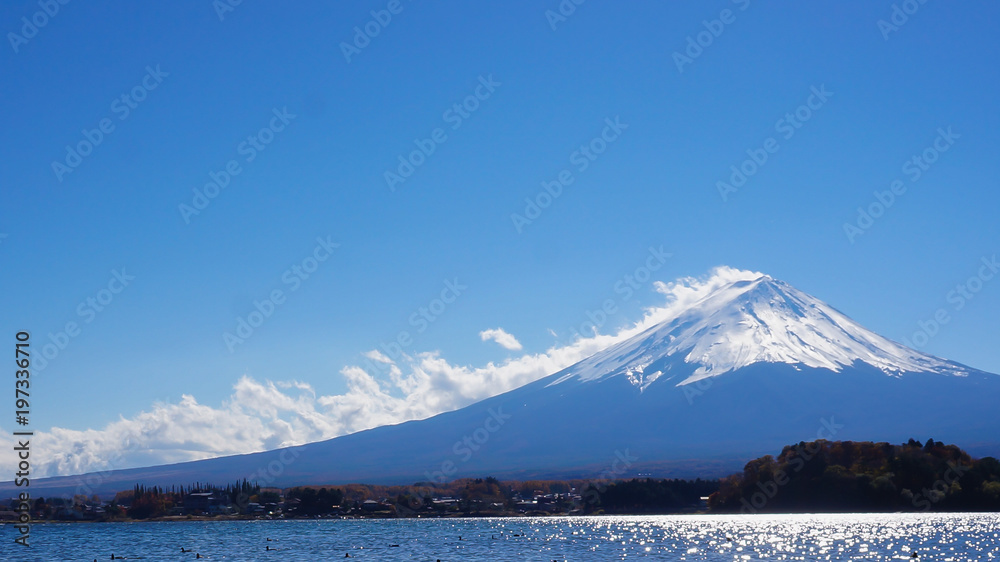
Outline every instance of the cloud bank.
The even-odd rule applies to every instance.
[[[480,336],[483,341],[491,340],[509,350],[522,350],[522,344],[512,335],[499,327],[495,329],[490,329],[480,332]]]
[[[310,384],[299,381],[260,381],[244,376],[234,384],[232,393],[218,408],[200,403],[191,395],[184,395],[177,404],[157,403],[132,418],[121,418],[101,429],[78,430],[59,428],[35,434],[32,447],[33,477],[55,476],[170,463],[261,451],[322,440],[382,425],[424,418],[459,408],[524,385],[561,370],[597,352],[675,316],[713,291],[735,281],[756,278],[761,274],[719,266],[703,279],[683,278],[670,283],[656,282],[654,288],[666,298],[662,305],[646,309],[640,320],[612,334],[580,337],[571,343],[477,367],[453,365],[436,351],[423,352],[394,361],[375,349],[363,354],[376,369],[347,366],[341,370],[348,391],[335,395],[318,395]],[[481,332],[483,340],[491,339],[509,349],[520,349],[520,343],[500,328]],[[0,428],[0,447],[11,450],[10,428]],[[8,454],[0,470],[9,475],[16,470]]]

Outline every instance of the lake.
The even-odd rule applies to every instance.
[[[356,560],[504,560],[517,561],[654,559],[696,561],[779,560],[823,560],[836,561],[908,559],[916,551],[921,561],[1000,560],[1000,514],[802,514],[798,515],[709,515],[450,519],[331,520],[32,524],[30,550],[12,543],[17,533],[9,523],[0,527],[0,559],[43,562],[109,560],[112,554],[135,560],[193,560],[198,552],[207,560],[280,561],[284,562],[346,559],[345,554]],[[193,552],[181,553],[182,547]]]

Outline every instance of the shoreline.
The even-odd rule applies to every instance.
[[[239,516],[173,516],[144,519],[102,520],[31,520],[27,525],[88,524],[172,523],[195,522],[301,522],[347,520],[399,520],[482,519],[523,519],[530,518],[563,519],[609,517],[670,517],[679,516],[700,517],[723,516],[754,517],[806,516],[841,516],[846,515],[867,516],[890,515],[954,515],[993,514],[1000,517],[1000,511],[902,511],[836,512],[826,511],[804,512],[776,512],[749,514],[729,512],[686,511],[667,513],[629,513],[573,514],[565,513],[555,514],[535,513],[461,514],[437,516],[366,516],[296,517],[262,518]],[[9,525],[24,525],[15,521],[0,521],[0,528]]]

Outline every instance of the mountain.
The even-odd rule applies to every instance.
[[[409,483],[488,475],[506,478],[624,477],[648,474],[665,477],[721,476],[740,469],[747,460],[779,449],[787,443],[822,438],[903,442],[912,437],[958,443],[975,455],[1000,453],[1000,416],[995,405],[1000,392],[1000,377],[905,347],[873,333],[825,303],[767,275],[746,274],[719,287],[654,326],[548,377],[467,407],[423,420],[385,426],[299,447],[162,466],[32,481],[32,493],[105,493],[141,483],[166,485],[205,481],[222,483],[245,477],[265,485],[284,486],[308,483]]]
[[[859,362],[893,376],[909,373],[930,373],[965,376],[975,371],[959,364],[943,360],[902,346],[867,330],[843,314],[819,300],[767,275],[736,281],[715,291],[698,303],[675,317],[568,368],[556,383],[570,380],[589,381],[624,375],[642,389],[665,376],[681,386],[761,363],[795,365],[839,372]]]

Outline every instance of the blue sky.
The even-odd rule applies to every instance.
[[[73,321],[80,329],[33,380],[33,425],[38,429],[94,430],[191,396],[210,409],[232,403],[239,381],[298,381],[288,387],[323,397],[343,394],[351,384],[342,371],[406,332],[406,354],[436,351],[449,365],[478,367],[566,345],[606,298],[617,305],[601,332],[613,332],[664,301],[653,282],[706,274],[718,264],[766,272],[822,299],[882,335],[902,341],[944,307],[950,320],[918,349],[998,373],[1000,354],[990,340],[1000,329],[1000,282],[984,281],[960,310],[948,296],[1000,251],[1000,157],[996,37],[1000,8],[989,2],[905,4],[911,13],[892,30],[893,2],[779,3],[717,1],[687,5],[585,1],[561,22],[545,14],[559,2],[512,2],[463,5],[401,0],[387,25],[370,23],[390,2],[279,4],[247,1],[220,15],[212,1],[109,7],[73,1],[42,18],[38,2],[5,2],[0,10],[4,112],[0,257],[1,332],[28,330],[39,349]],[[229,346],[223,337],[276,289],[284,292],[273,313],[243,343]],[[566,169],[572,182],[520,232],[513,219]],[[671,254],[627,301],[615,286],[646,263],[651,247]],[[240,170],[196,215],[180,210],[231,162]],[[861,235],[844,233],[897,179],[904,189]],[[724,199],[718,187],[772,138],[766,162]],[[434,137],[433,150],[404,182],[388,186],[385,173]],[[68,172],[52,168],[88,137],[101,141]],[[318,237],[340,245],[305,278],[290,268],[311,266]],[[513,350],[481,338],[480,332],[499,327],[524,346]],[[379,32],[347,59],[343,49],[366,24]],[[115,272],[135,277],[119,293],[104,292]],[[578,151],[586,144],[604,150],[583,168]],[[798,110],[800,125],[789,138],[779,122]],[[916,175],[910,159],[926,152],[936,160]],[[415,321],[443,292],[452,302]],[[100,312],[86,301],[112,297]],[[45,25],[23,29],[33,17]]]

